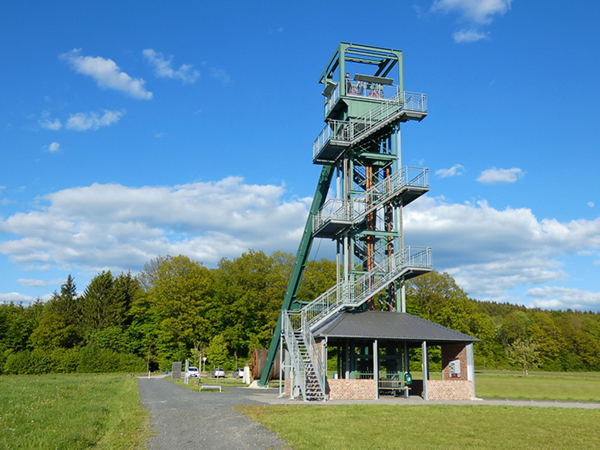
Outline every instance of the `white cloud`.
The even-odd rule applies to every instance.
[[[193,84],[200,76],[200,72],[192,67],[194,66],[187,64],[182,64],[179,69],[175,70],[171,67],[173,56],[171,56],[166,60],[162,53],[154,51],[153,49],[146,49],[142,52],[144,57],[153,68],[156,76],[160,78],[166,78],[179,79],[184,84]]]
[[[74,49],[60,55],[60,58],[68,63],[76,72],[92,77],[96,82],[99,87],[107,89],[115,89],[137,99],[152,99],[152,92],[147,91],[144,87],[145,81],[140,78],[133,78],[121,70],[113,60],[100,57],[80,56],[81,49]]]
[[[491,22],[494,15],[504,15],[510,9],[512,0],[435,0],[431,8],[432,12],[453,13],[458,13],[462,19],[479,24],[486,24]]]
[[[509,183],[513,183],[524,177],[524,172],[520,168],[502,169],[498,169],[494,167],[490,169],[484,170],[477,179],[478,182],[485,184]]]
[[[66,280],[60,279],[49,280],[27,279],[22,278],[15,281],[20,284],[27,287],[45,287],[51,285],[61,285]]]
[[[464,166],[463,166],[459,164],[455,164],[455,165],[448,169],[440,169],[435,172],[435,173],[438,177],[443,178],[463,175],[464,171]]]
[[[598,310],[600,303],[600,293],[585,291],[577,289],[553,286],[554,287],[537,287],[527,291],[526,295],[533,298],[533,305],[540,308],[555,309],[568,309],[568,308],[580,310]]]
[[[125,113],[121,111],[111,111],[105,110],[102,116],[95,112],[85,113],[80,113],[72,114],[67,121],[65,127],[71,130],[83,131],[91,129],[96,130],[104,126],[109,126],[118,122]]]
[[[470,29],[468,30],[464,29],[459,31],[452,34],[453,38],[456,43],[469,43],[476,42],[483,39],[489,39],[489,33],[480,32],[474,29]]]
[[[58,119],[53,120],[47,119],[43,119],[38,122],[39,124],[42,128],[55,131],[60,129],[62,125],[60,120]]]
[[[226,85],[230,84],[231,80],[230,76],[229,76],[225,70],[212,67],[209,70],[211,78],[212,78],[218,81],[223,85]]]
[[[59,151],[60,147],[60,144],[56,142],[52,142],[47,148],[47,152],[48,150],[51,154],[52,153]]]
[[[12,302],[17,304],[22,303],[26,306],[35,302],[38,298],[14,292],[9,293],[0,293],[0,303],[8,303]],[[40,300],[45,301],[49,300],[53,294],[47,294],[39,297]]]
[[[591,202],[591,201],[587,203],[587,206],[591,208],[593,208],[595,206],[594,202]]]
[[[221,257],[235,257],[250,248],[259,249],[269,252],[276,250],[295,251],[301,235],[310,203],[309,199],[282,200],[285,190],[282,186],[245,184],[242,179],[231,177],[217,182],[193,183],[171,187],[152,187],[132,188],[116,184],[71,188],[48,195],[41,200],[49,204],[40,210],[14,214],[0,222],[0,233],[13,236],[0,243],[0,253],[8,255],[12,262],[25,265],[44,264],[62,268],[74,267],[89,271],[112,270],[138,270],[148,261],[156,256],[170,254],[185,254],[208,265],[215,265]]]
[[[526,208],[498,210],[491,207],[485,202],[458,204],[447,203],[440,199],[425,197],[407,207],[405,211],[405,244],[432,246],[434,266],[437,271],[448,271],[456,280],[458,284],[472,296],[481,300],[506,301],[508,291],[520,286],[532,286],[566,279],[568,275],[561,261],[565,255],[577,256],[581,250],[600,248],[600,218],[591,221],[579,220],[562,223],[554,219],[545,219],[538,221],[531,211]]]

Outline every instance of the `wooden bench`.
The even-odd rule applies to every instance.
[[[411,388],[405,385],[405,382],[396,380],[381,380],[380,379],[378,388],[379,390],[402,391],[407,391],[411,389]]]

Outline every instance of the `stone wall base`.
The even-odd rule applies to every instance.
[[[475,400],[474,391],[474,386],[472,381],[452,380],[427,380],[427,394],[428,400]]]
[[[357,379],[328,379],[328,393],[329,399],[342,399],[346,400],[363,399],[377,399],[377,386],[375,380]]]

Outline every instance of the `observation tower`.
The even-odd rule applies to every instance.
[[[401,149],[401,125],[410,121],[421,122],[427,115],[427,98],[426,94],[404,91],[402,51],[341,42],[318,80],[323,86],[325,125],[313,143],[312,160],[322,169],[274,334],[259,384],[266,386],[278,349],[284,344],[286,351],[286,362],[293,371],[299,393],[305,400],[324,400],[326,389],[326,358],[315,341],[313,333],[336,318],[342,312],[371,311],[406,312],[405,281],[432,270],[431,248],[408,245],[404,242],[403,209],[428,191],[428,168],[402,166]],[[297,292],[312,244],[315,238],[330,239],[336,242],[337,283],[333,287],[309,303],[297,301]]]

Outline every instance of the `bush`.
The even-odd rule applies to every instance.
[[[52,356],[38,352],[32,352],[27,350],[22,352],[11,353],[7,358],[4,367],[4,373],[9,374],[44,374],[52,372],[54,368]]]
[[[144,372],[146,367],[144,359],[132,354],[121,354],[105,349],[99,348],[93,345],[87,345],[80,350],[77,371],[81,373],[94,373],[117,372]]]

